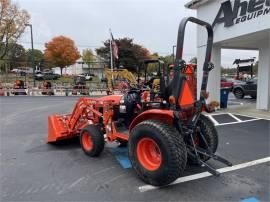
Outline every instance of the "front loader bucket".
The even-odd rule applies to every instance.
[[[55,115],[50,115],[48,118],[48,137],[47,142],[50,143],[57,142],[57,141],[65,139],[70,138],[71,134],[69,132],[67,123],[68,117],[69,116]]]

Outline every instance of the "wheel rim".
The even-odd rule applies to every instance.
[[[241,90],[236,90],[235,93],[236,97],[242,97],[242,93]]]
[[[149,138],[143,138],[138,142],[137,147],[137,156],[140,163],[145,169],[152,171],[157,170],[160,166],[162,161],[162,157],[159,146],[157,144],[153,139]]]
[[[87,151],[91,151],[93,148],[93,142],[91,138],[91,137],[88,132],[84,132],[82,135],[82,144],[85,150],[86,149]]]

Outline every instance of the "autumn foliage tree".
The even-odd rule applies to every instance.
[[[93,51],[90,49],[86,49],[84,50],[83,50],[82,54],[82,58],[83,60],[88,66],[90,69],[90,64],[93,62],[95,62],[95,57]]]
[[[136,66],[138,66],[140,61],[140,60],[148,58],[150,58],[150,52],[144,47],[140,45],[133,42],[133,39],[127,38],[118,38],[120,39],[115,39],[115,41],[119,49],[119,59],[115,60],[115,64],[118,68],[121,65],[131,71],[136,71]],[[108,40],[104,42],[104,46],[97,49],[96,50],[97,54],[105,60],[108,66],[110,66],[110,41]]]
[[[74,64],[76,60],[80,58],[80,54],[73,40],[67,37],[63,36],[58,36],[54,38],[49,42],[45,44],[46,48],[44,52],[45,58],[49,61],[54,65],[60,67],[61,71],[61,76],[62,74],[62,69],[67,66]]]
[[[9,52],[13,49],[16,48],[17,41],[25,30],[25,24],[29,22],[30,16],[26,10],[23,10],[19,8],[16,4],[12,4],[10,0],[0,0],[0,59],[4,59],[8,52]]]

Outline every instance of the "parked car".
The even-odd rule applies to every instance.
[[[43,80],[43,76],[44,76],[42,72],[40,71],[36,71],[35,75],[35,79],[38,80]]]
[[[21,71],[19,69],[15,68],[10,71],[12,73],[19,73]]]
[[[227,81],[229,81],[233,83],[233,85],[235,85],[244,84],[245,82],[241,80],[237,80],[232,78],[227,78]]]
[[[93,77],[92,75],[87,73],[86,75],[85,73],[85,76],[86,80],[91,81],[92,81]]]
[[[241,99],[245,97],[244,96],[248,95],[252,97],[254,99],[256,99],[257,95],[257,78],[253,78],[245,82],[239,83],[234,85],[233,90],[233,92],[235,96],[237,99]]]
[[[43,73],[53,73],[53,70],[49,69],[45,69],[44,68]]]
[[[91,74],[87,73],[83,73],[85,74],[81,74],[77,76],[84,77],[85,77],[85,80],[90,81],[92,80],[92,78]]]
[[[33,69],[28,67],[24,67],[20,68],[15,68],[10,71],[10,73],[14,73],[21,76],[24,76],[28,74],[32,74],[33,73]]]
[[[49,73],[39,73],[41,74],[36,74],[35,77],[36,80],[56,80],[61,77],[60,76],[59,74]]]

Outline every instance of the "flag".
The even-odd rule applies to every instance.
[[[114,39],[112,33],[111,34],[111,39],[112,47],[112,51],[114,58],[118,60],[119,58],[118,54],[119,50],[115,40]]]

